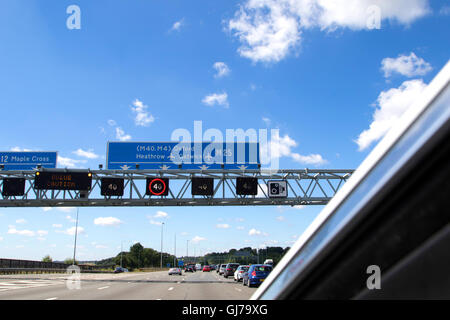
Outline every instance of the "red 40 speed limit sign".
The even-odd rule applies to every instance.
[[[146,195],[165,196],[169,195],[168,194],[169,188],[169,179],[165,178],[147,178],[146,181]]]

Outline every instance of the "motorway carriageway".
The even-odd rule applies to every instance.
[[[184,273],[180,275],[168,275],[166,270],[158,272],[144,272],[112,274],[81,273],[80,289],[68,289],[66,285],[66,279],[71,276],[67,274],[7,275],[0,275],[0,300],[122,300],[226,300],[230,299],[235,300],[249,299],[256,289],[242,286],[242,282],[236,283],[231,276],[226,279],[215,271],[207,272]]]

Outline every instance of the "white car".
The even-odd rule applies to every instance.
[[[168,275],[169,275],[175,274],[182,275],[182,270],[179,268],[173,268],[169,269]]]
[[[234,281],[238,281],[236,282],[242,281],[243,278],[243,274],[248,271],[249,267],[248,265],[240,265],[236,270],[234,273]]]

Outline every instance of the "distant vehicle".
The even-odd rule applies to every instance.
[[[234,274],[234,273],[239,266],[239,263],[228,263],[225,268],[224,271],[223,276],[226,278],[228,278],[228,276],[233,276]]]
[[[195,265],[193,264],[188,264],[185,266],[185,270],[186,272],[188,268],[193,269],[189,272],[195,272],[196,270]]]
[[[272,259],[266,259],[264,262],[265,265],[272,265],[273,267],[273,263],[274,264]]]
[[[242,280],[243,278],[243,274],[248,271],[249,267],[248,265],[240,265],[236,270],[234,274],[234,280],[238,282]]]
[[[198,270],[202,270],[202,265],[200,264],[195,264],[195,269]]]
[[[247,271],[243,275],[243,284],[244,286],[248,285],[249,287],[254,286],[252,285],[258,286],[265,280],[271,271],[272,271],[273,267],[270,265],[254,264],[256,265],[251,265]]]
[[[170,270],[169,268],[168,275],[176,274],[181,275],[182,275],[182,270],[179,268],[171,268]]]
[[[223,274],[226,267],[226,264],[221,264],[218,272],[220,274],[218,275],[222,275]]]
[[[116,267],[116,270],[115,268],[114,273],[117,273],[128,272],[128,269],[120,267]]]
[[[190,265],[188,265],[187,267],[186,265],[185,272],[195,272],[195,270],[194,266]]]
[[[207,265],[205,265],[202,270],[204,272],[210,272],[211,271],[211,267]]]

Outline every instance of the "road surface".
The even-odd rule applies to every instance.
[[[69,275],[63,274],[11,275],[0,275],[0,300],[94,300],[98,299],[105,300],[125,300],[129,299],[136,300],[231,300],[249,299],[256,289],[242,286],[242,282],[236,283],[231,276],[227,280],[214,271],[208,272],[183,273],[183,275],[168,275],[166,270],[160,272],[146,272],[111,274],[94,274],[85,273],[81,274],[80,289],[69,289],[67,285]]]

